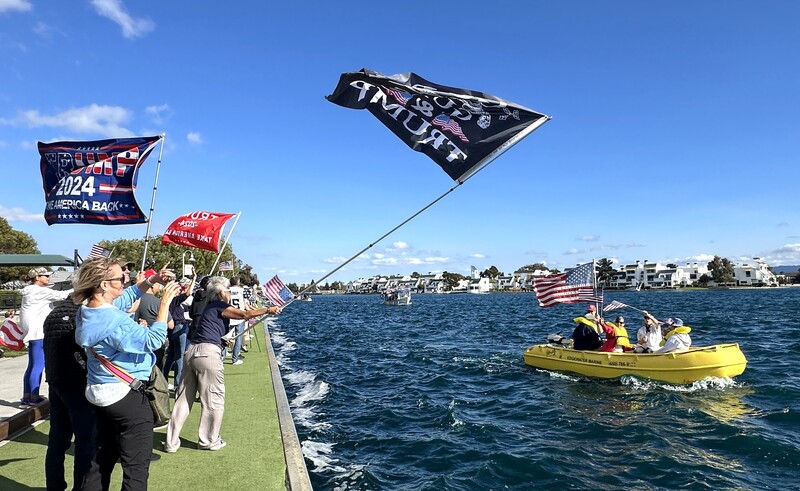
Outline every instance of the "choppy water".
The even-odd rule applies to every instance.
[[[296,302],[269,326],[315,489],[391,490],[590,489],[800,489],[800,288],[716,291],[609,292],[605,298],[648,310],[660,317],[676,316],[692,327],[693,345],[739,342],[749,362],[745,374],[733,380],[712,379],[681,387],[629,378],[602,381],[541,371],[525,366],[521,355],[527,346],[544,342],[547,333],[572,330],[571,318],[584,312],[584,305],[539,309],[532,294],[450,295],[415,295],[411,307],[382,306],[377,296],[315,296],[313,302]],[[641,316],[628,308],[623,312],[631,329],[640,326]]]

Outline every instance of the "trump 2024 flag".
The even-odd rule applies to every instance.
[[[436,84],[413,73],[399,74],[388,76],[363,68],[360,72],[343,73],[335,90],[327,99],[335,104],[354,109],[367,109],[412,149],[423,153],[432,159],[454,180],[462,182],[549,119],[548,116],[489,94]]]
[[[172,244],[192,247],[215,252],[219,252],[219,238],[225,223],[236,214],[196,211],[177,218],[162,235],[162,244]]]
[[[134,193],[139,169],[162,136],[152,136],[91,141],[65,141],[50,143],[39,142],[40,166],[46,203],[44,218],[49,225],[60,223],[80,223],[112,225],[144,223],[147,219],[136,202]]]

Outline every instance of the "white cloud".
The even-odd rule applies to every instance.
[[[155,25],[153,21],[147,18],[135,18],[130,15],[125,8],[121,0],[90,0],[98,14],[111,20],[120,26],[124,37],[129,39],[145,35],[154,29]]]
[[[469,257],[473,258],[482,259],[486,257],[484,254],[478,253],[473,253],[475,254],[471,254]]]
[[[695,262],[709,262],[713,260],[715,255],[711,254],[698,254],[700,255],[690,256],[686,258],[686,261]]]
[[[152,117],[153,122],[157,124],[161,124],[168,120],[174,113],[171,109],[168,104],[162,104],[155,106],[146,106],[145,112]]]
[[[29,11],[32,9],[32,5],[29,1],[25,0],[0,0],[0,13],[4,12],[13,11]]]
[[[196,144],[202,144],[203,140],[200,134],[201,133],[195,132],[189,132],[186,137],[189,142],[189,143]]]
[[[104,106],[94,104],[84,107],[74,108],[52,115],[41,114],[36,110],[21,111],[16,118],[10,120],[6,119],[0,119],[0,124],[6,124],[14,126],[26,126],[32,128],[45,127],[62,128],[75,133],[96,134],[107,137],[133,136],[132,132],[120,125],[130,119],[131,114],[127,109],[117,106]]]
[[[586,235],[588,236],[583,236],[579,238],[578,239],[578,240],[588,242],[595,242],[599,240],[599,237],[590,235]]]
[[[0,205],[0,216],[1,216],[10,222],[43,222],[45,221],[42,213],[32,213],[18,207],[10,208]]]
[[[344,262],[347,258],[343,257],[333,257],[331,258],[323,259],[323,262],[329,264],[339,264]]]
[[[408,244],[402,241],[397,241],[393,243],[392,248],[395,249],[400,249],[398,250],[406,249],[409,247]]]

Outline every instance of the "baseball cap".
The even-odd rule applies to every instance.
[[[48,276],[52,275],[52,271],[51,271],[44,267],[40,267],[36,268],[32,268],[29,272],[28,275],[31,280],[32,280],[39,276]]]
[[[596,306],[594,304],[590,304],[588,308],[588,311],[595,312],[596,310]]]

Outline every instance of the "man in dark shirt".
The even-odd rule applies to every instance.
[[[138,307],[134,314],[134,320],[141,323],[145,323],[148,327],[155,323],[157,314],[162,301],[156,295],[162,287],[161,283],[156,282],[145,291],[140,298]],[[165,349],[165,345],[153,352],[156,358],[155,364],[163,373]],[[170,313],[167,320],[168,337],[174,327],[173,319]],[[145,278],[149,278],[157,273],[153,269],[145,271]]]
[[[95,414],[93,406],[86,399],[84,393],[87,381],[84,350],[75,341],[75,318],[77,307],[70,297],[56,304],[43,323],[44,336],[45,372],[49,386],[50,408],[50,428],[45,462],[46,484],[47,489],[66,489],[64,462],[65,454],[70,447],[73,434],[75,441],[73,475],[73,487],[79,489],[95,455]]]

